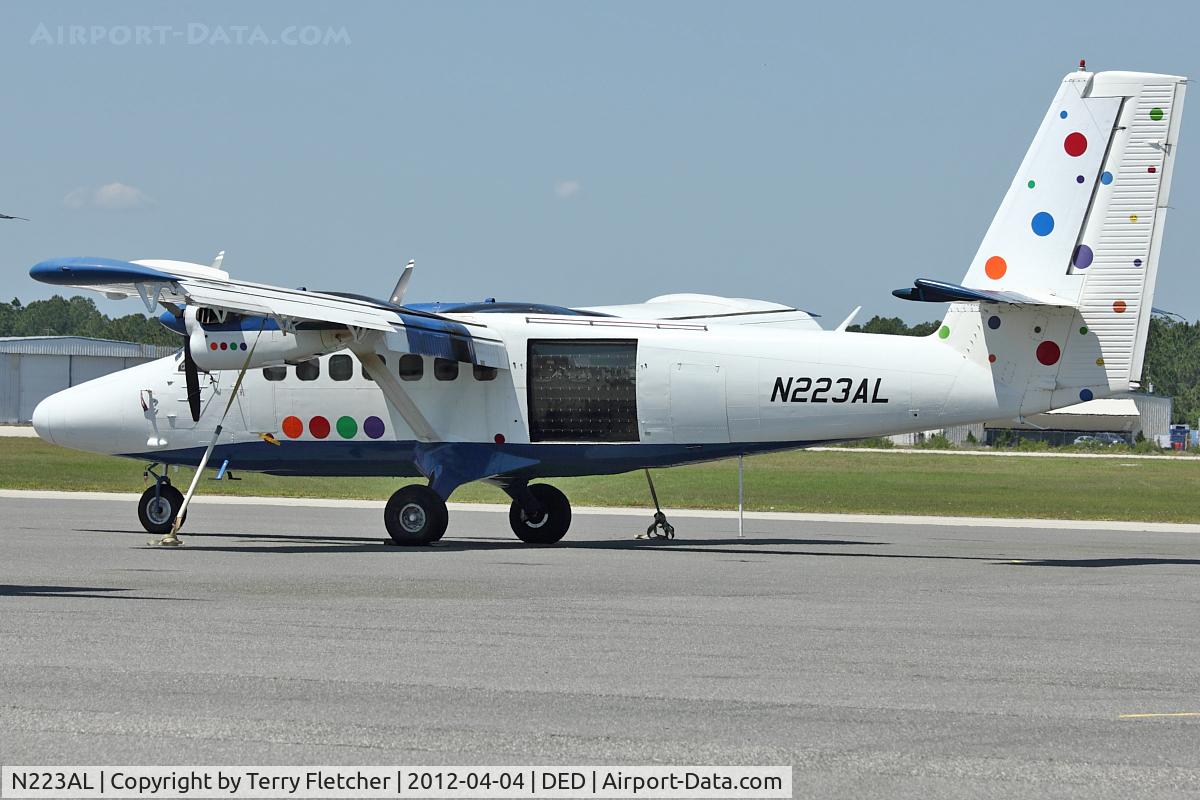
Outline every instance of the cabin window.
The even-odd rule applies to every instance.
[[[494,367],[489,367],[476,364],[473,367],[473,375],[476,380],[485,382],[495,380],[498,370]]]
[[[459,370],[459,365],[457,361],[439,358],[435,358],[434,363],[434,374],[436,379],[440,381],[452,381],[458,378]]]
[[[361,374],[364,379],[370,381],[374,381],[367,372],[364,365],[361,369]],[[386,358],[383,356],[378,356],[383,366],[386,368]]]
[[[285,379],[287,374],[287,370],[286,366],[270,366],[262,369],[264,378],[269,381],[281,381]]]
[[[406,354],[400,357],[398,368],[399,375],[402,380],[409,381],[418,381],[423,377],[424,367],[423,357],[416,354]]]
[[[318,359],[314,358],[301,362],[296,365],[296,375],[299,380],[304,381],[313,381],[318,379],[320,375],[320,363]]]
[[[329,362],[329,374],[333,381],[347,381],[353,376],[353,365],[351,356],[344,354],[338,354],[330,357]]]
[[[638,441],[636,390],[636,340],[530,340],[528,346],[528,404],[531,441]]]

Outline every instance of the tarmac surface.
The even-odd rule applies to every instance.
[[[0,501],[0,762],[8,764],[792,764],[797,797],[1168,797],[1200,794],[1200,534],[1179,530],[1058,529],[999,523],[983,526],[866,520],[748,519],[743,540],[729,516],[679,516],[675,541],[633,541],[651,515],[580,513],[562,546],[534,549],[516,542],[501,512],[452,510],[450,531],[439,547],[386,548],[377,508],[195,503],[179,549],[148,548],[129,499],[2,497]]]

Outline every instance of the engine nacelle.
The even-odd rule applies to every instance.
[[[254,352],[248,368],[256,368],[303,361],[310,358],[343,349],[350,342],[350,333],[344,329],[283,331],[273,319],[229,315],[224,322],[201,322],[197,317],[197,309],[191,305],[184,309],[184,321],[192,356],[197,366],[203,370],[239,370],[244,366],[252,348]]]

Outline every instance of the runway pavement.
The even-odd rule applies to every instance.
[[[797,797],[1170,797],[1200,793],[1200,534],[1179,530],[1066,529],[779,518],[749,519],[743,541],[730,517],[679,517],[674,542],[633,542],[650,517],[580,513],[561,547],[532,549],[514,540],[503,513],[455,509],[441,546],[412,550],[381,546],[381,515],[376,508],[196,503],[179,550],[150,549],[129,500],[0,497],[0,761],[9,764],[589,764],[792,764]]]

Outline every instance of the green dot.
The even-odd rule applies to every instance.
[[[1028,181],[1027,186],[1031,189],[1035,187],[1035,181],[1031,179],[1031,180]]]
[[[1150,114],[1150,118],[1155,121],[1159,121],[1163,119],[1164,114],[1161,108],[1156,107],[1151,109]]]
[[[348,416],[342,416],[337,420],[336,427],[338,433],[342,438],[351,439],[356,435],[358,428],[356,421],[352,418]]]
[[[948,326],[943,325],[938,332],[938,336],[942,339],[948,338],[950,334],[950,330]]]
[[[1081,335],[1085,335],[1088,333],[1088,329],[1086,326],[1082,326],[1079,330],[1079,331]]]

